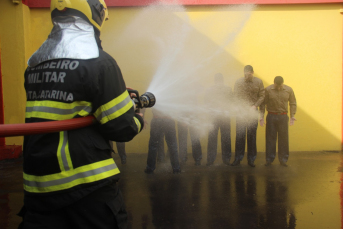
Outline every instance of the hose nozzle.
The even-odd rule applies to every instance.
[[[132,93],[136,95],[136,97],[133,97],[132,100],[133,100],[135,104],[137,109],[153,107],[155,105],[156,101],[155,95],[150,92],[147,92],[140,96],[137,90],[127,89],[130,94],[132,94]]]
[[[155,97],[152,93],[148,92],[147,92],[140,96],[140,98],[142,107],[139,108],[147,107],[145,108],[152,107],[154,106],[156,102],[156,98]]]

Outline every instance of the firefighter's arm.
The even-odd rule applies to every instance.
[[[93,99],[94,110],[94,114],[93,114],[100,124],[98,129],[104,137],[110,140],[118,142],[126,142],[132,139],[144,128],[144,121],[142,117],[134,112],[134,104],[128,92],[120,70],[115,61],[113,60],[102,67],[97,80],[97,91]]]

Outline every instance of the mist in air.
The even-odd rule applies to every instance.
[[[221,87],[228,86],[233,89],[235,80],[239,77],[243,77],[243,64],[237,64],[237,60],[227,51],[231,48],[235,49],[233,42],[249,19],[256,5],[235,5],[216,7],[214,11],[196,19],[190,18],[185,7],[177,4],[168,4],[169,1],[164,3],[159,3],[142,8],[136,16],[113,42],[118,46],[133,47],[142,44],[140,55],[143,61],[152,73],[153,77],[147,78],[150,82],[145,90],[154,94],[157,101],[153,109],[171,117],[177,121],[185,123],[198,128],[200,133],[206,133],[211,127],[213,118],[220,116],[232,117],[238,114],[247,118],[256,117],[256,112],[252,110],[242,102],[235,101],[230,97],[212,92]],[[224,78],[224,83],[220,85],[214,85],[214,75],[220,72]],[[193,11],[196,16],[196,10],[201,10],[201,7],[188,7],[188,11]],[[150,60],[144,60],[144,52]],[[135,68],[134,61],[131,68]],[[134,53],[136,50],[127,50]],[[242,67],[237,70],[237,65]]]

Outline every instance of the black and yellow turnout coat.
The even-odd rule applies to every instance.
[[[123,142],[129,141],[142,130],[144,123],[142,118],[134,112],[133,103],[129,96],[120,70],[115,60],[110,55],[99,49],[99,57],[87,60],[73,59],[54,59],[43,62],[33,68],[29,66],[25,73],[25,88],[27,96],[26,113],[26,123],[63,120],[92,115],[97,119],[98,124],[79,129],[54,133],[25,136],[23,152],[24,162],[24,173],[25,207],[36,210],[41,210],[61,207],[79,199],[93,191],[107,184],[117,181],[120,172],[111,156],[111,150],[108,140]]]

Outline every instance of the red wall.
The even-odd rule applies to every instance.
[[[3,101],[2,80],[1,63],[1,48],[0,50],[0,124],[4,124],[4,108]],[[5,144],[5,138],[0,138],[0,146],[4,146]]]
[[[343,2],[343,0],[179,0],[180,3],[184,5],[209,5],[232,4],[287,4],[299,4],[322,3],[336,3]],[[106,4],[110,7],[119,6],[142,6],[150,4],[154,2],[159,2],[162,0],[105,0]],[[35,8],[46,7],[50,7],[50,0],[22,0],[22,2],[30,7]],[[174,1],[169,1],[172,2]]]

